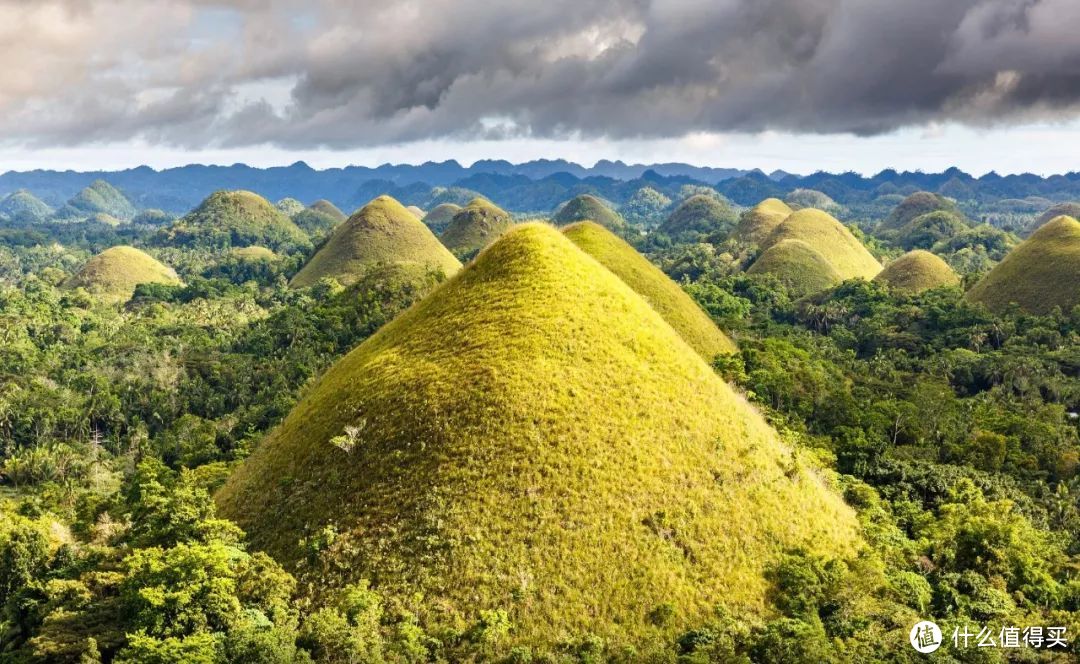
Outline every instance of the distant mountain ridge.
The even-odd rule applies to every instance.
[[[0,198],[24,188],[56,209],[99,179],[121,191],[138,209],[157,208],[176,214],[187,212],[216,190],[251,190],[272,201],[290,197],[307,204],[325,198],[348,213],[382,193],[393,196],[404,203],[430,207],[439,203],[436,190],[465,190],[460,199],[482,194],[511,211],[545,211],[579,194],[591,194],[622,204],[643,187],[649,186],[670,196],[686,185],[710,185],[739,205],[748,206],[770,197],[780,198],[797,189],[813,189],[844,205],[870,203],[882,197],[902,197],[921,190],[972,200],[1032,199],[1034,207],[1045,207],[1044,203],[1080,198],[1080,173],[1073,172],[1045,177],[1032,174],[1002,175],[992,173],[976,178],[954,167],[940,173],[883,171],[869,178],[857,173],[818,172],[804,176],[778,171],[767,174],[759,170],[702,167],[682,163],[638,164],[601,160],[589,168],[566,160],[537,160],[516,164],[502,160],[481,160],[467,167],[453,160],[415,165],[387,164],[376,167],[353,166],[316,170],[302,161],[284,167],[256,168],[241,163],[228,166],[191,165],[157,171],[146,166],[111,172],[98,171],[86,172],[38,170],[23,172],[10,171],[0,175]]]

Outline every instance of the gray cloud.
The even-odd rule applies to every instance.
[[[278,1],[142,0],[0,0],[0,141],[38,146],[141,139],[151,143],[194,148],[270,144],[293,148],[366,146],[442,137],[673,137],[696,131],[880,132],[950,120],[979,125],[1073,117],[1080,106],[1080,43],[1071,30],[1080,24],[1080,4],[1072,0],[549,0]]]

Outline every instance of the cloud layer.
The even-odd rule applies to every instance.
[[[134,140],[193,149],[269,144],[294,149],[363,147],[434,138],[564,137],[663,138],[703,132],[883,133],[897,128],[951,121],[980,125],[1073,118],[1080,107],[1080,42],[1073,33],[1080,20],[1080,4],[1073,0],[549,0],[297,1],[211,0],[0,0],[0,143],[51,146]]]

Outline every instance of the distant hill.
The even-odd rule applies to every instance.
[[[664,212],[672,203],[672,199],[652,186],[645,186],[636,190],[633,194],[619,209],[620,214],[628,221],[649,227],[655,226],[662,222]]]
[[[441,203],[428,211],[422,221],[436,234],[441,234],[449,225],[453,218],[463,207],[453,203]]]
[[[918,249],[929,249],[940,242],[945,241],[962,234],[970,228],[962,216],[954,212],[943,210],[935,210],[916,217],[902,227],[897,231],[895,240],[898,245],[907,250]]]
[[[323,278],[329,277],[347,285],[359,280],[367,270],[378,265],[399,264],[414,264],[433,271],[440,270],[449,277],[462,267],[460,263],[416,216],[391,197],[383,196],[373,200],[336,228],[323,245],[291,280],[290,285],[294,287],[310,287]]]
[[[840,211],[841,207],[838,203],[826,194],[817,190],[797,188],[791,191],[784,197],[784,202],[794,210],[806,208],[812,208],[819,209],[834,214]]]
[[[656,231],[674,238],[686,239],[692,236],[702,236],[718,233],[725,233],[733,229],[738,220],[737,214],[728,203],[714,196],[698,194],[683,201],[667,218]]]
[[[64,285],[68,288],[84,288],[92,295],[109,302],[125,302],[131,298],[137,285],[145,283],[176,284],[180,283],[174,270],[166,266],[141,250],[128,246],[117,246],[108,249],[93,257]]]
[[[883,268],[880,264],[859,240],[844,226],[830,215],[820,210],[806,208],[794,212],[775,228],[761,245],[764,251],[784,240],[798,240],[803,242],[826,259],[842,280],[857,278],[872,279]]]
[[[771,584],[765,573],[782,554],[798,549],[829,558],[847,558],[862,546],[854,513],[748,403],[722,380],[638,294],[550,226],[527,223],[507,232],[461,272],[330,367],[284,420],[239,467],[216,496],[221,514],[242,526],[253,549],[267,551],[288,568],[314,570],[315,592],[373,578],[388,603],[408,605],[430,634],[457,629],[493,609],[513,610],[513,628],[499,645],[551,648],[566,634],[588,634],[638,644],[668,640],[715,618],[719,609],[746,616],[764,611]],[[297,543],[328,528],[335,538],[322,550],[304,549]],[[649,618],[674,602],[678,609],[663,622]]]
[[[96,215],[103,214],[121,221],[130,221],[137,213],[135,206],[116,188],[104,180],[96,180],[68,201],[66,205],[56,212],[57,220],[72,221],[83,220],[92,218]]]
[[[782,239],[770,245],[754,262],[747,270],[747,274],[766,274],[774,276],[796,297],[802,297],[823,291],[840,284],[843,280],[841,275],[826,257],[808,243],[798,239]]]
[[[1037,314],[1044,314],[1059,306],[1067,312],[1080,303],[1080,222],[1071,217],[1059,216],[1044,225],[1008,254],[966,294],[970,301],[984,304],[993,311],[1001,311],[1011,303],[1017,303],[1023,310]]]
[[[288,217],[292,217],[304,211],[307,208],[298,199],[287,197],[278,201],[275,205],[275,207]]]
[[[740,242],[747,244],[759,244],[765,240],[779,224],[783,222],[794,211],[784,202],[775,198],[768,198],[742,213],[734,233],[734,238]]]
[[[595,196],[583,194],[570,200],[558,210],[552,219],[556,224],[562,226],[581,221],[593,221],[609,230],[622,233],[626,230],[626,222],[621,215]]]
[[[921,215],[937,211],[942,211],[959,215],[959,211],[953,203],[946,198],[934,193],[923,191],[919,191],[904,198],[889,215],[878,226],[877,231],[900,230]]]
[[[426,212],[418,206],[414,205],[410,205],[405,208],[418,219],[422,219],[426,216]]]
[[[960,278],[944,260],[932,253],[922,250],[914,250],[888,263],[885,267],[874,279],[897,290],[910,293],[917,293],[930,289],[945,286],[956,286],[960,284]]]
[[[317,240],[325,237],[338,225],[346,220],[346,215],[331,202],[322,199],[316,202],[292,216],[292,221],[312,239]]]
[[[44,221],[53,214],[52,208],[28,191],[20,190],[0,199],[0,219],[32,223]]]
[[[1072,201],[1058,203],[1045,210],[1038,216],[1027,230],[1027,234],[1029,235],[1042,226],[1053,219],[1060,216],[1068,216],[1076,219],[1080,219],[1080,202]]]
[[[290,219],[261,196],[247,191],[219,191],[209,197],[193,211],[176,221],[157,236],[156,241],[161,244],[226,248],[259,245],[278,251],[306,250],[312,246],[308,236]]]
[[[457,255],[466,257],[481,249],[495,239],[512,226],[513,221],[509,214],[486,199],[475,198],[456,214],[440,237],[444,245]]]
[[[682,288],[631,246],[608,230],[593,222],[578,222],[563,229],[564,234],[579,248],[613,272],[651,305],[708,363],[718,355],[737,352],[737,347]]]

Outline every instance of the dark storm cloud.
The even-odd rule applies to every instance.
[[[1080,43],[1072,32],[1080,22],[1080,4],[1073,0],[605,0],[475,0],[272,2],[165,1],[33,2],[0,0],[0,131],[5,140],[46,145],[129,139],[192,147],[274,144],[293,148],[363,146],[442,137],[670,137],[697,131],[885,132],[900,127],[952,120],[976,125],[1069,118],[1080,108]]]

